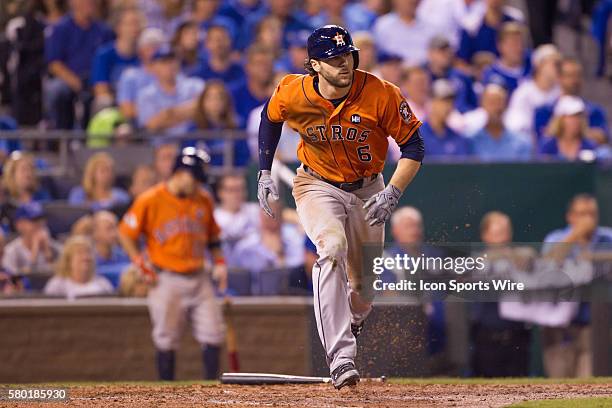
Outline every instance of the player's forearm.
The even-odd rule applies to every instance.
[[[420,169],[421,163],[417,161],[410,159],[406,158],[402,158],[398,161],[396,169],[389,183],[396,187],[403,192],[412,181]]]
[[[258,141],[258,153],[260,168],[260,170],[271,170],[273,160],[281,135],[283,123],[281,122],[273,122],[269,120],[267,113],[267,102],[263,110],[262,110]]]
[[[119,234],[119,239],[120,243],[124,250],[131,260],[137,259],[140,255],[140,251],[138,247],[137,242],[131,238],[123,234]]]

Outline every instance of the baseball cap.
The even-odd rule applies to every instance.
[[[554,109],[554,116],[576,115],[584,112],[586,108],[584,103],[582,99],[575,96],[567,95],[560,97]]]
[[[169,59],[173,59],[175,58],[175,54],[171,47],[167,45],[164,45],[157,49],[155,53],[154,53],[152,57],[152,61],[165,60]]]
[[[439,99],[443,99],[454,98],[457,92],[455,87],[451,81],[444,79],[438,79],[432,83],[432,92],[433,98]]]
[[[138,48],[151,45],[160,45],[164,44],[167,40],[166,36],[161,29],[157,28],[150,27],[143,30],[138,39],[137,44]]]
[[[384,51],[379,51],[377,57],[377,61],[379,64],[391,62],[402,62],[403,58],[400,55]]]
[[[451,46],[450,42],[448,38],[442,35],[436,35],[430,40],[429,45],[429,49],[445,49],[450,47]]]
[[[532,66],[537,67],[547,59],[553,57],[560,58],[561,54],[556,46],[552,44],[545,44],[536,48],[533,52],[531,58]]]
[[[45,217],[44,211],[42,207],[39,203],[35,202],[30,203],[21,205],[16,210],[14,216],[15,221],[24,219],[32,221]]]

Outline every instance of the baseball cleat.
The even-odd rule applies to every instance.
[[[359,382],[360,378],[359,374],[352,362],[348,362],[338,367],[332,372],[331,377],[332,383],[334,387],[338,390],[346,386],[355,386]]]
[[[363,330],[365,320],[358,324],[351,323],[351,331],[354,337],[357,338],[359,337]]]

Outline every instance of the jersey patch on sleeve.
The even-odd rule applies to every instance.
[[[412,118],[412,113],[409,107],[407,102],[404,100],[400,103],[399,110],[400,116],[402,117],[403,121],[407,124],[409,124]]]
[[[123,220],[128,227],[132,229],[136,229],[138,227],[138,223],[137,218],[133,213],[129,213],[125,215]]]

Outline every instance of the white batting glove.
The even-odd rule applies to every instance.
[[[370,226],[382,224],[388,220],[397,205],[402,193],[398,188],[390,184],[381,191],[373,196],[364,204],[363,209],[369,209],[364,220],[369,221]]]
[[[258,174],[258,186],[257,197],[259,201],[260,206],[269,217],[276,218],[269,204],[268,199],[269,195],[273,200],[278,201],[279,199],[279,194],[277,188],[272,179],[270,170],[261,170]]]

